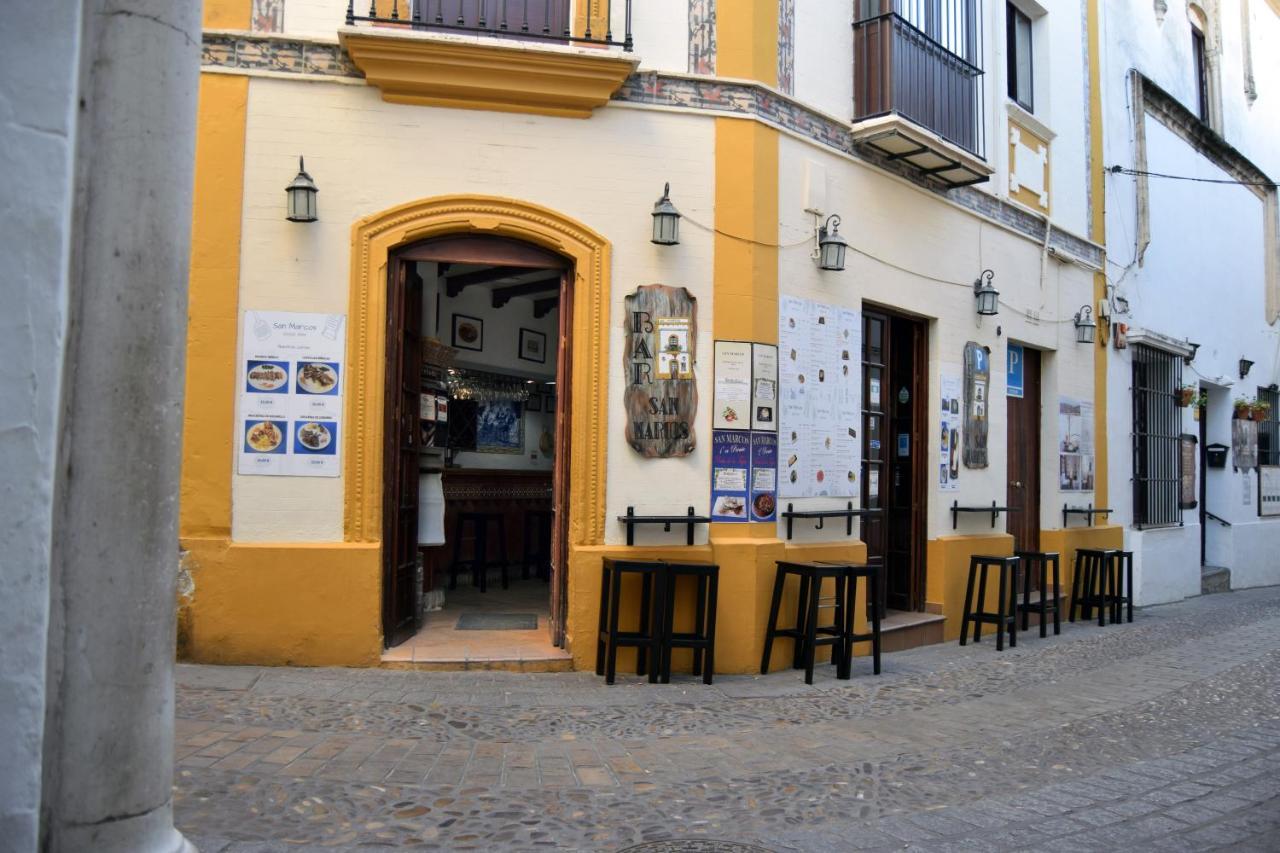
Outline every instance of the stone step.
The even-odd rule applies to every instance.
[[[1230,579],[1231,573],[1229,567],[1207,566],[1202,566],[1201,583],[1201,594],[1207,594],[1227,592],[1231,591]]]

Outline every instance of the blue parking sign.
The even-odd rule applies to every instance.
[[[1007,351],[1007,397],[1022,398],[1024,394],[1024,349],[1021,345],[1009,344]]]

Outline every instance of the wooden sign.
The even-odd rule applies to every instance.
[[[1195,509],[1198,505],[1198,497],[1196,475],[1196,470],[1198,454],[1198,437],[1191,434],[1181,434],[1180,439],[1180,482],[1179,509]]]
[[[984,468],[988,466],[988,431],[990,396],[990,352],[988,348],[971,341],[964,346],[964,401],[963,462],[967,468]]]
[[[684,457],[696,448],[694,425],[697,407],[696,367],[696,300],[686,289],[655,284],[641,286],[625,299],[624,402],[626,410],[626,438],[631,447],[643,456],[653,458]]]

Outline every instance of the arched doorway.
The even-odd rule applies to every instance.
[[[505,258],[512,266],[559,264],[566,272],[559,308],[562,316],[556,341],[548,337],[548,359],[554,350],[558,372],[573,380],[573,394],[557,393],[557,421],[563,426],[556,439],[565,451],[552,454],[567,473],[558,477],[557,532],[551,591],[557,598],[551,621],[552,641],[565,645],[564,615],[570,580],[567,569],[572,551],[603,544],[605,447],[604,432],[608,381],[607,374],[609,246],[601,236],[559,213],[529,203],[493,197],[457,196],[427,199],[387,210],[357,223],[353,229],[349,351],[351,363],[347,402],[350,424],[345,471],[347,541],[379,541],[387,574],[404,573],[407,562],[403,548],[398,555],[388,518],[393,496],[387,489],[389,464],[402,454],[391,452],[393,414],[398,434],[402,421],[387,392],[400,378],[390,374],[390,333],[401,326],[392,313],[406,310],[391,284],[403,263],[467,263],[465,251],[502,247],[517,254]],[[409,255],[442,251],[462,253],[460,261],[418,261]],[[389,638],[398,630],[395,605],[389,603],[384,628]],[[410,480],[407,462],[399,457],[401,481]],[[405,398],[395,404],[400,413],[410,410]],[[400,349],[397,370],[402,371],[407,353]],[[396,596],[394,577],[386,590]]]

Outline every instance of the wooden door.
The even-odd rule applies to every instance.
[[[1039,351],[1024,347],[1022,351],[1023,365],[1023,397],[1007,397],[1007,506],[1011,509],[1007,514],[1007,531],[1013,536],[1015,550],[1039,550],[1040,528],[1041,397],[1040,389],[1041,355]]]
[[[562,272],[559,305],[559,327],[557,353],[556,413],[553,486],[552,490],[553,528],[551,555],[551,578],[550,627],[553,643],[562,648],[565,644],[565,616],[566,612],[569,544],[569,514],[571,431],[571,358],[570,335],[573,313],[573,270]]]
[[[887,315],[871,311],[863,310],[863,327],[862,482],[862,508],[882,510],[863,517],[860,525],[861,539],[866,544],[868,565],[880,568],[883,578],[885,573],[886,523],[885,519],[888,448],[885,405],[887,382],[889,323]],[[886,583],[879,586],[881,613],[886,605]]]
[[[397,645],[412,635],[415,629],[415,575],[418,535],[419,469],[419,397],[421,390],[421,343],[422,281],[415,264],[393,257],[389,265],[386,340],[386,425],[384,443],[383,540],[383,623],[385,647]]]
[[[923,372],[926,361],[923,350],[925,343],[922,323],[902,317],[890,317],[889,322],[887,409],[888,413],[887,438],[888,480],[886,498],[886,575],[887,601],[889,607],[909,611],[922,609],[924,601],[924,508],[926,491],[922,478],[925,468],[926,389]]]

